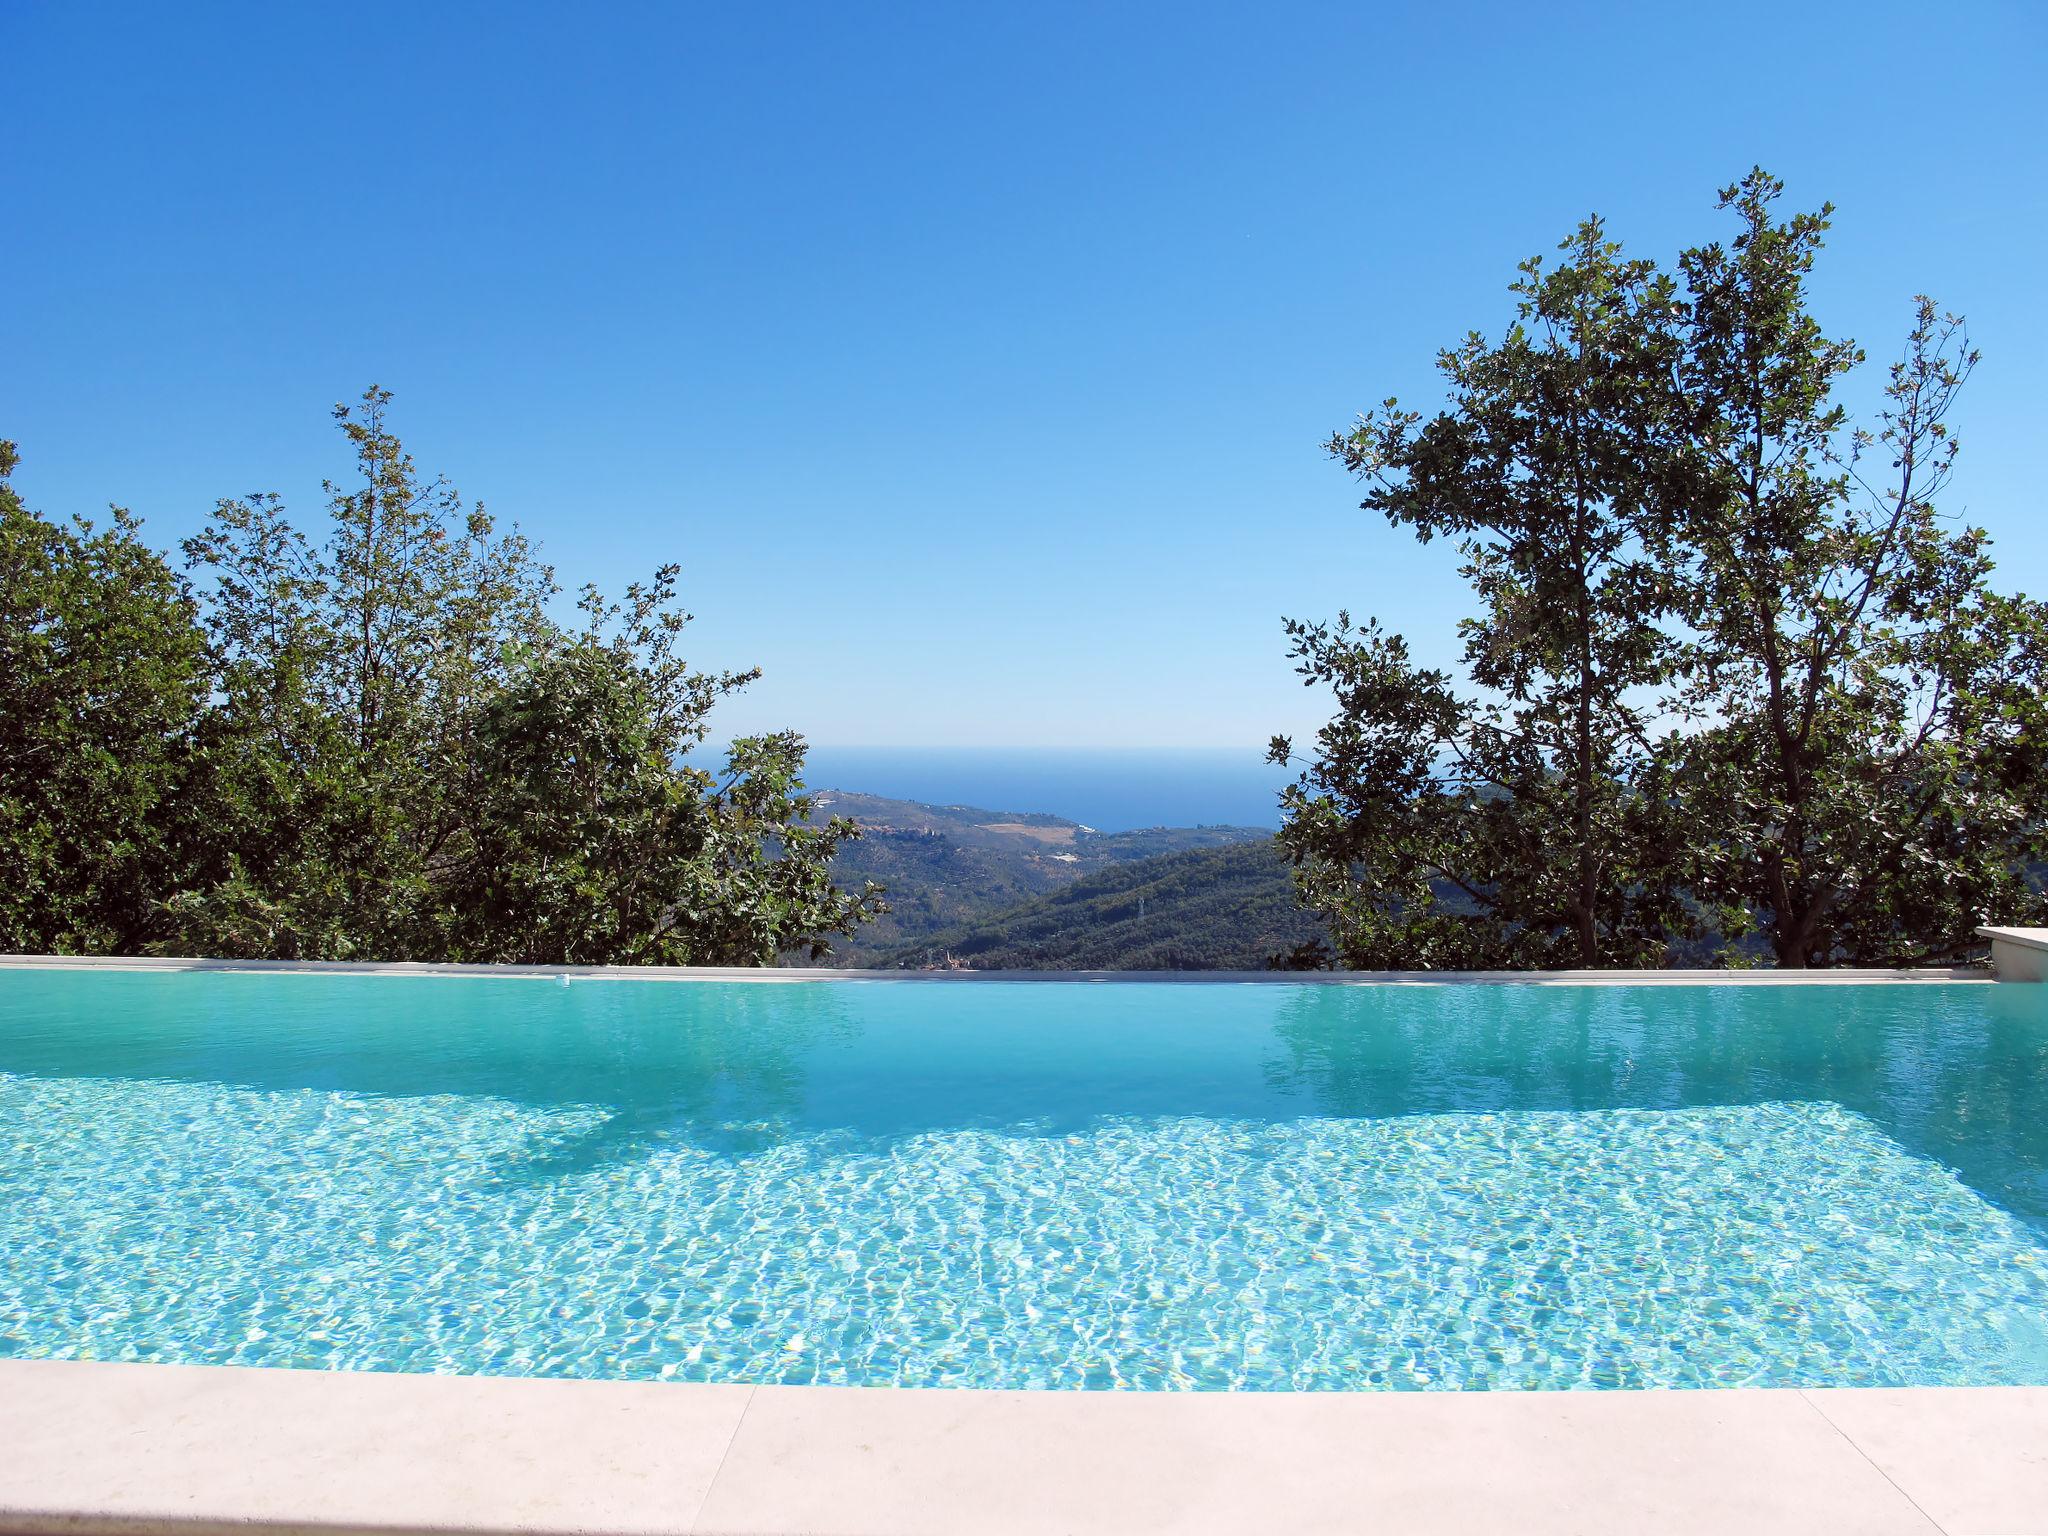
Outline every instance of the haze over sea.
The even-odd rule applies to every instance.
[[[1108,833],[1146,827],[1215,824],[1278,827],[1277,792],[1291,775],[1262,761],[1262,749],[931,748],[814,745],[808,759],[806,780],[813,789],[837,789],[943,805],[960,804],[1001,811],[1051,813]]]

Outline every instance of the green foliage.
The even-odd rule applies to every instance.
[[[1672,706],[1700,729],[1673,735],[1666,747],[1676,821],[1694,834],[1685,876],[1701,897],[1761,929],[1780,964],[1890,963],[1949,958],[1970,947],[1977,923],[2038,921],[2048,910],[2027,871],[2043,854],[2048,609],[1993,591],[1986,533],[1947,521],[1936,508],[1958,451],[1949,416],[1977,357],[1960,322],[1921,297],[1900,361],[1892,364],[1876,433],[1855,430],[1831,391],[1863,358],[1851,343],[1828,339],[1806,309],[1805,283],[1827,227],[1827,212],[1773,219],[1780,183],[1758,171],[1721,195],[1741,223],[1735,241],[1687,252],[1681,264],[1692,296],[1680,379],[1692,416],[1668,514],[1686,553],[1686,608],[1695,659]]]
[[[1678,407],[1668,388],[1674,284],[1646,262],[1629,260],[1592,220],[1563,245],[1566,261],[1550,272],[1535,258],[1521,267],[1519,319],[1498,343],[1474,335],[1440,357],[1451,403],[1429,422],[1390,401],[1329,449],[1370,486],[1364,505],[1427,540],[1451,538],[1484,616],[1462,625],[1468,688],[1441,671],[1413,666],[1405,642],[1372,626],[1288,624],[1293,656],[1306,680],[1335,688],[1341,711],[1319,736],[1317,760],[1287,795],[1287,846],[1300,855],[1304,897],[1332,915],[1346,961],[1363,966],[1491,967],[1653,963],[1683,912],[1665,878],[1669,855],[1658,818],[1644,815],[1638,786],[1652,749],[1643,696],[1666,678],[1672,649],[1658,622],[1673,602],[1655,479],[1646,472],[1645,446],[1669,437]]]
[[[0,442],[0,778],[0,950],[134,950],[150,937],[156,906],[169,891],[188,828],[183,792],[192,770],[193,740],[207,689],[203,639],[185,583],[138,536],[136,519],[115,508],[108,526],[52,523],[27,510],[9,482],[18,460],[14,444]]]
[[[1992,591],[1984,532],[1950,525],[1935,508],[1956,453],[1948,415],[1975,359],[1958,322],[1922,300],[1876,433],[1856,431],[1833,392],[1862,354],[1825,336],[1806,308],[1805,282],[1826,227],[1826,212],[1773,221],[1779,184],[1759,171],[1721,196],[1742,226],[1734,242],[1686,251],[1676,279],[1622,255],[1595,220],[1578,229],[1556,270],[1523,264],[1518,321],[1498,343],[1474,336],[1441,357],[1450,401],[1429,423],[1390,402],[1330,448],[1369,488],[1365,506],[1428,539],[1455,539],[1478,612],[1464,623],[1464,678],[1413,665],[1404,639],[1368,625],[1288,623],[1304,680],[1333,688],[1338,708],[1293,788],[1283,835],[1305,902],[1330,914],[1338,956],[1354,966],[1653,965],[1702,941],[1761,932],[1779,964],[1898,963],[1959,955],[1987,915],[2024,922],[2045,910],[2028,872],[2044,855],[2043,690],[2048,610]]]
[[[238,956],[608,963],[770,964],[783,951],[818,952],[877,908],[879,892],[835,889],[829,863],[853,825],[814,819],[801,783],[804,744],[792,733],[736,742],[719,773],[689,763],[715,703],[755,675],[694,672],[678,651],[685,624],[672,565],[614,605],[586,589],[579,629],[549,618],[556,582],[528,545],[442,481],[422,478],[385,419],[389,395],[376,388],[335,415],[355,454],[357,477],[347,488],[329,482],[325,536],[309,537],[274,495],[224,501],[184,551],[199,579],[198,602],[121,521],[105,550],[77,539],[74,607],[102,626],[151,595],[176,606],[186,667],[157,713],[177,729],[138,709],[123,720],[142,740],[137,769],[173,754],[177,772],[142,774],[169,787],[146,805],[133,791],[106,816],[127,838],[182,839],[139,877],[83,870],[84,884],[131,915],[128,927],[69,928],[25,910],[8,933],[13,948],[139,949]],[[92,800],[70,786],[47,796],[72,822],[35,821],[35,803],[10,782],[4,804],[8,842],[33,854],[43,838],[65,865]],[[57,620],[6,614],[8,655],[61,630],[62,609]],[[165,671],[129,624],[106,648],[124,666]],[[47,654],[25,655],[21,671],[46,689],[80,691]],[[10,505],[10,549],[58,534]],[[117,555],[136,567],[117,594],[93,573]],[[24,576],[30,588],[69,591],[46,577]],[[51,750],[72,762],[87,750],[72,742]]]

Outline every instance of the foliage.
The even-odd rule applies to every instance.
[[[9,873],[0,885],[0,950],[134,950],[147,940],[190,829],[182,793],[191,773],[193,740],[207,688],[203,638],[184,582],[138,535],[136,519],[117,507],[107,525],[52,523],[27,510],[9,482],[18,460],[13,443],[0,443],[0,788],[0,861]]]
[[[24,917],[11,935],[19,948],[141,948],[232,956],[645,963],[769,964],[782,950],[819,951],[878,907],[878,891],[839,892],[828,871],[852,824],[814,821],[801,784],[803,741],[792,733],[735,742],[720,773],[687,761],[706,738],[711,707],[756,675],[697,673],[681,657],[676,566],[665,567],[615,605],[586,589],[580,628],[552,621],[553,575],[518,533],[501,533],[485,510],[421,475],[386,421],[389,394],[374,388],[335,415],[356,456],[356,481],[328,485],[325,537],[308,536],[274,495],[224,501],[183,550],[198,579],[196,598],[152,555],[184,622],[191,670],[181,728],[150,736],[181,755],[174,802],[165,815],[138,811],[123,823],[137,837],[175,826],[191,833],[151,886],[105,877],[94,888],[134,909],[131,927],[90,933]],[[9,609],[7,643],[22,644],[39,632]],[[27,804],[9,785],[7,815]],[[118,529],[140,551],[131,521]]]
[[[1364,506],[1427,540],[1454,539],[1482,615],[1461,625],[1469,686],[1411,662],[1406,642],[1372,625],[1289,623],[1292,652],[1306,680],[1335,688],[1340,712],[1319,734],[1317,759],[1287,795],[1286,845],[1300,856],[1304,896],[1332,916],[1349,964],[1470,967],[1631,964],[1654,961],[1683,912],[1669,883],[1665,820],[1647,812],[1639,788],[1653,749],[1645,694],[1667,678],[1671,647],[1659,622],[1675,602],[1647,447],[1671,435],[1678,403],[1662,384],[1671,369],[1673,284],[1649,263],[1630,259],[1590,220],[1563,247],[1567,259],[1552,271],[1534,258],[1521,267],[1518,320],[1497,343],[1475,334],[1440,357],[1451,403],[1428,422],[1391,401],[1329,447],[1369,488]]]
[[[1969,947],[1977,923],[2035,921],[2047,911],[2027,869],[2042,856],[2048,744],[2048,609],[1992,590],[1985,531],[1948,522],[1936,508],[1958,451],[1949,416],[1977,357],[1960,322],[1921,297],[1901,359],[1892,365],[1876,433],[1856,431],[1832,391],[1863,357],[1851,343],[1827,338],[1807,311],[1805,289],[1829,212],[1773,219],[1781,184],[1758,171],[1721,195],[1741,221],[1735,241],[1686,252],[1682,264],[1691,301],[1680,380],[1693,416],[1669,514],[1686,553],[1685,617],[1698,639],[1675,709],[1702,729],[1673,735],[1667,747],[1678,822],[1695,833],[1685,875],[1695,891],[1728,912],[1753,914],[1782,966],[1948,959]]]
[[[1935,507],[1955,456],[1949,413],[1975,359],[1959,324],[1923,299],[1875,434],[1856,431],[1834,393],[1862,354],[1826,337],[1807,309],[1805,288],[1827,213],[1773,221],[1780,184],[1758,171],[1721,197],[1742,223],[1735,241],[1686,251],[1676,279],[1622,255],[1595,220],[1580,226],[1557,269],[1521,268],[1519,320],[1498,343],[1474,336],[1441,357],[1450,401],[1429,423],[1389,402],[1330,447],[1369,486],[1365,506],[1423,538],[1455,538],[1478,612],[1463,624],[1463,677],[1413,664],[1406,641],[1374,625],[1288,623],[1293,656],[1307,683],[1332,687],[1338,707],[1287,800],[1286,845],[1304,901],[1331,916],[1337,955],[1353,966],[1654,965],[1716,933],[1734,944],[1758,930],[1779,964],[1898,963],[1959,955],[1988,913],[2024,922],[2044,909],[2029,872],[2044,854],[2043,606],[1992,591],[1985,534],[1947,523]]]

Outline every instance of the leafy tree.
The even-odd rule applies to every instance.
[[[1832,210],[1775,219],[1782,183],[1758,170],[1720,196],[1741,222],[1735,240],[1687,251],[1680,262],[1691,295],[1680,379],[1693,413],[1669,514],[1686,552],[1686,616],[1698,639],[1675,706],[1702,729],[1673,736],[1668,752],[1679,818],[1689,830],[1685,879],[1735,925],[1760,928],[1780,966],[1952,959],[1973,944],[1972,929],[1993,913],[2007,921],[2038,920],[2047,909],[2027,869],[2043,857],[2048,610],[1993,591],[1984,530],[1952,524],[1936,509],[1958,453],[1950,416],[1977,357],[1960,322],[1922,297],[1900,361],[1892,364],[1877,432],[1855,430],[1834,391],[1864,356],[1852,343],[1827,337],[1808,311],[1806,286]]]
[[[1480,612],[1463,625],[1467,681],[1412,664],[1405,641],[1373,626],[1288,624],[1300,672],[1335,691],[1338,708],[1287,801],[1284,834],[1304,901],[1330,914],[1338,955],[1350,965],[1650,964],[1702,933],[1761,933],[1779,965],[1928,961],[1961,954],[1986,915],[2039,921],[2048,789],[2048,608],[1994,592],[1984,531],[1948,523],[1936,508],[1957,452],[1949,416],[1975,359],[1959,322],[1922,300],[1875,433],[1856,430],[1834,392],[1863,354],[1823,334],[1804,292],[1828,213],[1773,219],[1781,185],[1759,170],[1721,196],[1742,222],[1737,239],[1685,252],[1678,282],[1618,255],[1594,222],[1581,228],[1556,272],[1523,266],[1520,324],[1498,345],[1474,337],[1442,358],[1452,399],[1428,425],[1390,403],[1331,449],[1372,487],[1365,505],[1423,537],[1456,537]]]
[[[711,677],[690,671],[674,653],[682,618],[671,605],[677,569],[666,566],[649,586],[632,588],[622,609],[585,594],[590,626],[582,635],[557,637],[520,660],[510,685],[488,703],[476,728],[471,832],[445,892],[448,947],[468,958],[539,963],[587,963],[600,957],[633,963],[767,965],[787,948],[819,959],[829,950],[826,934],[847,931],[873,908],[875,892],[843,893],[830,883],[829,860],[854,829],[845,821],[813,822],[814,803],[801,790],[802,741],[791,733],[734,742],[722,774],[683,765],[683,754],[702,741],[710,704],[752,676]]]
[[[327,528],[310,537],[272,494],[227,501],[184,547],[196,590],[143,543],[125,512],[106,530],[53,525],[25,511],[5,483],[14,449],[0,453],[0,849],[21,874],[0,896],[0,935],[11,948],[267,957],[770,964],[784,951],[817,955],[880,906],[879,889],[836,890],[829,865],[853,824],[816,818],[802,786],[803,740],[790,732],[735,742],[718,773],[687,761],[706,739],[711,707],[757,674],[696,672],[684,662],[673,565],[614,605],[586,590],[580,630],[549,617],[557,585],[528,544],[441,481],[422,477],[387,422],[388,393],[374,388],[335,415],[356,456],[356,479],[327,486]]]
[[[183,799],[196,725],[208,690],[203,645],[190,596],[177,574],[140,539],[138,520],[117,507],[107,525],[53,523],[27,509],[9,482],[19,460],[13,443],[0,442],[0,763],[0,950],[68,953],[139,950],[160,934],[157,903],[174,888],[190,829]]]
[[[501,535],[481,504],[467,506],[444,480],[424,480],[386,421],[389,393],[372,388],[357,408],[337,407],[335,417],[355,452],[358,482],[350,487],[327,482],[328,534],[317,544],[294,526],[274,494],[221,502],[206,528],[184,545],[188,562],[206,577],[207,609],[223,699],[206,732],[211,795],[223,824],[212,867],[173,903],[178,944],[194,952],[322,957],[441,958],[437,886],[461,846],[474,791],[473,732],[482,706],[511,680],[507,648],[534,644],[550,632],[544,606],[555,590],[552,575],[518,534]]]
[[[1466,680],[1412,664],[1405,641],[1372,625],[1288,623],[1300,674],[1335,690],[1339,706],[1300,782],[1286,792],[1286,846],[1309,904],[1330,913],[1340,954],[1349,965],[1502,966],[1654,963],[1685,914],[1669,882],[1668,822],[1642,785],[1653,756],[1654,692],[1672,665],[1664,620],[1674,604],[1654,464],[1677,424],[1678,401],[1667,385],[1676,351],[1674,283],[1646,261],[1628,260],[1593,219],[1560,246],[1566,258],[1550,271],[1536,258],[1521,266],[1518,322],[1496,343],[1474,334],[1439,358],[1451,403],[1429,421],[1391,401],[1328,446],[1370,488],[1364,505],[1427,540],[1454,539],[1481,613],[1462,626]],[[1293,744],[1276,737],[1272,757],[1287,762]]]

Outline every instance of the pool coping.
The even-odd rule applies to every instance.
[[[1986,926],[1976,929],[1976,936],[1990,942],[1992,968],[1999,979],[2026,982],[2048,981],[2048,928]]]
[[[612,1533],[616,1536],[931,1533],[1346,1531],[1579,1533],[2048,1532],[2048,1387],[1531,1392],[1182,1393],[1010,1391],[636,1383],[0,1359],[0,1529],[23,1536],[207,1536],[227,1532]]]
[[[961,985],[981,982],[1344,985],[1814,985],[1987,982],[1999,979],[1990,966],[1931,968],[1554,970],[1550,971],[1261,971],[911,970],[807,967],[580,966],[350,961],[301,961],[168,957],[118,957],[0,954],[0,969],[18,968],[163,972],[221,972],[666,981],[712,981],[766,984],[842,981]]]

